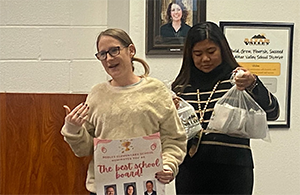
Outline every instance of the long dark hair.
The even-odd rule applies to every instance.
[[[222,59],[222,63],[226,63],[227,64],[234,68],[238,67],[239,65],[235,59],[230,48],[227,40],[220,28],[215,23],[211,22],[203,22],[194,25],[188,32],[185,43],[184,48],[183,60],[181,69],[178,75],[175,80],[172,84],[172,89],[175,93],[182,92],[188,83],[190,79],[191,67],[195,66],[192,57],[192,50],[195,44],[206,39],[210,40],[220,47]]]

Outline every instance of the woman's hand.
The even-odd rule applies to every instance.
[[[160,182],[164,184],[167,184],[171,182],[174,178],[173,172],[169,170],[164,169],[164,170],[161,171],[156,173],[155,176],[156,179]]]
[[[72,124],[76,126],[82,126],[82,125],[86,120],[89,108],[87,104],[82,103],[77,106],[71,111],[71,109],[66,105],[62,106],[65,108],[66,113],[65,122],[71,123]]]
[[[180,98],[177,96],[173,96],[172,98],[174,103],[176,107],[176,109],[178,109],[180,105]]]
[[[253,85],[256,81],[256,79],[255,75],[254,75],[248,70],[244,68],[240,67],[236,68],[233,72],[235,73],[239,70],[243,70],[244,71],[243,75],[239,76],[240,75],[236,75],[234,79],[235,79],[236,88],[239,90],[244,90],[249,87]]]

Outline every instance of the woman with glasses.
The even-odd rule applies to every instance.
[[[93,155],[93,138],[106,139],[126,139],[148,135],[160,132],[162,146],[163,168],[160,172],[154,173],[157,180],[162,183],[166,184],[173,180],[178,171],[178,167],[185,155],[186,149],[186,135],[179,118],[170,93],[163,83],[153,78],[148,77],[149,69],[147,64],[144,60],[135,57],[136,49],[128,34],[122,30],[118,29],[108,29],[100,33],[97,39],[97,52],[96,57],[99,59],[107,73],[112,79],[106,82],[94,86],[88,96],[85,102],[80,104],[71,111],[69,107],[64,105],[66,112],[65,123],[61,131],[63,136],[77,156],[84,156]],[[94,163],[92,158],[88,171],[86,187],[92,194],[96,193],[96,187],[94,183]],[[144,74],[139,76],[134,73],[134,62],[138,62],[142,64],[145,70]]]

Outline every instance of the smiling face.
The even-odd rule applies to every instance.
[[[129,186],[127,192],[129,195],[132,195],[134,191],[133,187],[131,186]]]
[[[152,192],[153,190],[153,184],[151,182],[147,182],[146,187],[146,188],[148,192]]]
[[[114,188],[113,187],[109,187],[107,190],[107,195],[114,195],[115,193],[114,192]]]
[[[110,50],[111,48],[120,47],[120,54],[113,57],[108,53],[105,55],[107,55],[105,60],[101,60],[101,62],[104,68],[109,75],[114,79],[120,79],[124,78],[124,79],[129,77],[133,74],[131,58],[132,58],[135,52],[135,48],[132,44],[127,47],[125,47],[116,39],[110,36],[102,36],[99,41],[98,44],[98,51],[101,52],[105,52]]]
[[[171,9],[171,16],[173,21],[180,21],[182,17],[182,11],[181,7],[177,4],[172,4]]]
[[[196,43],[192,49],[192,56],[195,66],[200,70],[206,73],[208,73],[214,69],[222,63],[222,61],[221,50],[219,46],[212,41],[206,39],[197,43]]]

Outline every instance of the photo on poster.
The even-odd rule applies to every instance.
[[[157,195],[156,188],[156,180],[146,180],[142,183],[144,183],[144,195],[150,195],[148,194],[153,195]]]
[[[112,184],[114,185],[105,185],[104,188],[104,194],[107,195],[117,195],[117,191],[116,184]]]
[[[137,191],[136,184],[135,182],[130,182],[132,183],[124,183],[124,194],[127,195],[137,195]]]

